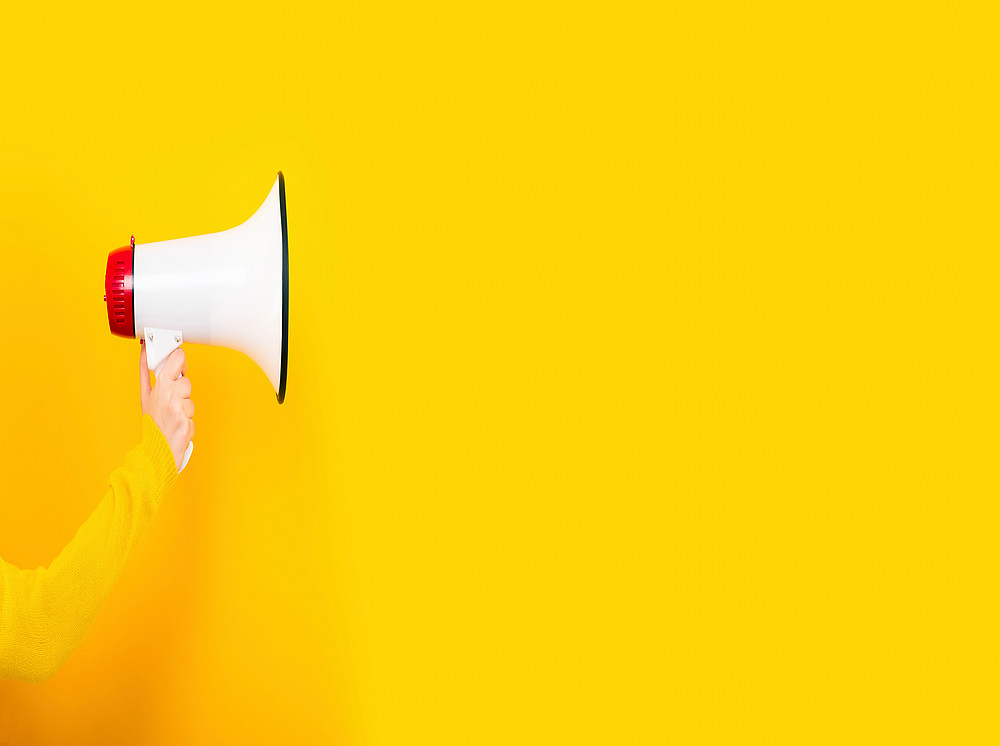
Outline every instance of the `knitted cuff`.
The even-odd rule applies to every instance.
[[[145,414],[142,419],[142,440],[135,450],[136,454],[149,466],[143,470],[143,476],[149,480],[150,492],[156,496],[154,502],[158,505],[160,498],[174,482],[178,474],[177,466],[171,449],[165,437],[155,423],[151,416]]]

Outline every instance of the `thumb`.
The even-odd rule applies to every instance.
[[[142,412],[145,412],[147,408],[147,400],[152,389],[147,361],[145,345],[140,341],[140,353],[139,368],[140,400]]]

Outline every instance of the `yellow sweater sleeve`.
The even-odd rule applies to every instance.
[[[152,419],[146,414],[142,419],[142,440],[126,457],[124,465],[112,472],[108,491],[98,506],[69,543],[47,569],[22,570],[0,560],[0,677],[39,682],[51,677],[84,637],[120,573],[127,556],[152,518],[165,492],[177,476],[176,464],[168,443]]]

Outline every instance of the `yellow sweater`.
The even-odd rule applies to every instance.
[[[21,570],[0,559],[0,679],[10,678],[38,682],[46,680],[54,674],[85,635],[118,577],[129,553],[152,518],[165,492],[177,476],[176,464],[170,447],[150,416],[142,417],[142,441],[126,455],[125,464],[111,473],[109,489],[100,504],[48,569]]]

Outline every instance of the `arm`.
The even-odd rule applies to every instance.
[[[177,476],[179,463],[193,433],[193,405],[190,400],[190,380],[181,377],[185,367],[183,351],[175,351],[164,366],[162,379],[151,388],[143,350],[140,356],[140,393],[143,412],[141,442],[125,458],[125,465],[112,472],[108,491],[97,508],[48,569],[22,570],[0,560],[0,679],[11,678],[42,682],[54,674],[85,635],[122,570],[126,558],[150,522],[165,492]]]
[[[166,490],[177,476],[177,469],[171,449],[150,416],[143,416],[142,442],[128,454],[124,465],[112,473],[108,490],[98,507],[48,569],[22,570],[0,560],[0,679],[9,678],[38,682],[50,678],[82,640],[120,574],[128,554],[150,522]]]

